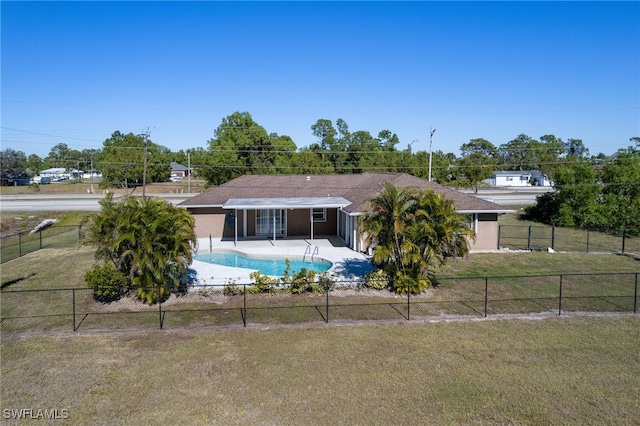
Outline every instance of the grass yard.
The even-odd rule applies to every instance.
[[[640,237],[627,237],[624,242],[624,248],[622,237],[601,232],[562,227],[555,227],[554,231],[551,226],[542,223],[526,220],[522,220],[520,215],[524,212],[524,206],[511,206],[516,212],[499,216],[500,234],[500,245],[516,250],[521,249],[545,250],[551,246],[557,251],[566,252],[587,252],[591,253],[623,251],[640,255]]]
[[[67,318],[48,317],[49,330],[64,332],[50,335],[3,335],[0,350],[0,411],[5,425],[21,423],[4,417],[11,409],[66,410],[69,424],[315,424],[382,424],[637,424],[640,413],[640,317],[632,314],[516,320],[408,321],[393,323],[361,323],[356,315],[349,324],[269,325],[273,310],[250,312],[266,322],[259,326],[212,329],[176,329],[171,322],[181,319],[176,305],[167,304],[167,330],[127,332],[90,332],[83,326],[73,334]],[[470,277],[583,273],[639,272],[640,262],[629,257],[607,254],[535,253],[475,254],[448,264],[439,274],[450,295],[472,291]],[[20,305],[35,314],[57,309],[70,310],[69,291],[62,297],[40,297],[55,288],[84,288],[84,274],[93,264],[92,248],[44,249],[3,264],[0,274],[3,291],[44,290],[30,295],[34,299],[24,304],[23,293],[2,293],[0,301],[3,313]],[[495,285],[504,297],[527,296],[531,288],[519,280],[497,281]],[[157,328],[157,308],[138,305],[141,328]],[[191,309],[204,325],[212,314],[202,302],[182,305]],[[92,308],[90,291],[82,290],[82,309]],[[588,285],[599,288],[618,279],[613,275]],[[98,321],[114,321],[104,314]],[[293,317],[305,320],[302,310]],[[58,321],[64,322],[64,328],[55,328]],[[553,288],[557,284],[540,282]],[[290,298],[296,304],[301,298]]]
[[[629,424],[637,424],[640,412],[640,316],[616,316],[534,320],[489,320],[485,321],[303,327],[201,331],[78,334],[2,339],[2,410],[23,408],[68,410],[68,424],[292,424],[334,425],[339,424],[385,425],[392,424]]]
[[[93,264],[93,250],[88,248],[42,250],[4,264],[2,270],[1,314],[0,332],[5,333],[143,329],[169,329],[220,326],[243,326],[243,318],[249,325],[362,321],[367,320],[418,320],[464,316],[479,317],[506,314],[536,314],[557,315],[560,309],[566,314],[578,312],[634,312],[635,275],[640,271],[640,262],[630,257],[610,254],[520,253],[478,253],[449,264],[439,275],[437,288],[411,298],[411,307],[407,306],[407,297],[386,292],[343,290],[332,291],[325,299],[325,294],[277,295],[254,294],[233,296],[224,296],[219,288],[170,298],[162,307],[145,305],[131,296],[109,304],[94,302],[91,290],[85,288],[84,274]],[[559,298],[560,273],[562,277],[563,299]]]

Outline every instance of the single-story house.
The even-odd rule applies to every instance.
[[[77,179],[81,178],[84,174],[85,172],[81,170],[73,169],[71,169],[68,173],[71,179]]]
[[[499,205],[404,173],[365,173],[359,174],[301,175],[247,175],[240,177],[181,202],[179,206],[187,209],[195,219],[195,230],[197,238],[212,238],[233,240],[255,238],[282,238],[291,237],[314,238],[320,236],[338,236],[353,250],[365,252],[367,248],[364,236],[359,230],[357,218],[366,211],[367,203],[380,190],[383,183],[387,182],[399,188],[428,188],[441,193],[454,202],[458,212],[469,216],[469,224],[476,233],[477,239],[471,246],[471,250],[495,250],[498,246],[498,215],[513,211]]]
[[[65,176],[66,176],[66,168],[49,168],[51,169],[47,169],[40,171],[39,176],[42,178],[51,178],[52,180],[56,179],[60,179]]]
[[[171,162],[170,165],[171,170],[170,175],[171,177],[175,177],[182,178],[187,177],[190,173],[189,168],[183,165],[176,162]]]
[[[541,186],[548,187],[552,185],[547,176],[539,171],[494,171],[492,176],[487,183],[492,186],[503,187],[522,187]]]

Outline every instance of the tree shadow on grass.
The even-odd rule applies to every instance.
[[[17,278],[4,282],[0,285],[0,289],[4,289],[16,283],[27,279],[31,277],[37,275],[35,274],[37,273],[33,272],[25,277],[21,277]]]

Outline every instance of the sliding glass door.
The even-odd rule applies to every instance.
[[[275,225],[275,232],[276,236],[284,236],[286,228],[285,219],[285,212],[281,209],[264,209],[256,211],[256,235],[263,236],[273,236],[274,232],[274,223]]]

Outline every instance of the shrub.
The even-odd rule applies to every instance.
[[[87,287],[93,289],[94,293],[94,299],[101,302],[106,303],[120,299],[126,292],[128,288],[128,281],[126,276],[115,268],[112,264],[107,264],[101,267],[96,265],[90,270],[85,273],[85,280]]]
[[[300,294],[304,292],[310,291],[314,291],[313,285],[315,281],[316,276],[316,272],[313,270],[307,270],[306,268],[302,268],[299,272],[294,275],[291,281],[290,285],[288,289],[290,293],[295,294]]]
[[[418,294],[423,292],[431,286],[431,280],[424,276],[420,276],[416,278],[408,276],[398,272],[396,278],[391,282],[391,286],[394,291],[398,293],[405,294],[408,292],[411,292],[411,294]]]
[[[376,270],[371,272],[365,275],[364,287],[379,290],[386,289],[389,285],[389,279],[388,275],[385,271],[381,269]]]
[[[243,290],[237,284],[234,280],[228,280],[226,284],[224,286],[223,294],[226,296],[233,296],[237,295],[242,294]]]
[[[319,285],[321,289],[320,291],[328,290],[332,290],[335,286],[335,282],[332,276],[327,273],[327,271],[317,275],[318,286]]]
[[[287,257],[285,260],[285,270],[283,271],[283,275],[282,282],[285,284],[290,284],[292,279],[290,275],[291,269],[291,265],[290,261]]]
[[[148,304],[153,304],[166,301],[171,295],[171,290],[165,287],[161,286],[157,286],[155,287],[141,287],[137,288],[136,293],[137,298],[142,301]]]
[[[255,271],[250,274],[250,278],[253,280],[254,284],[247,289],[251,293],[275,293],[275,287],[278,280],[271,278],[267,275],[263,274],[258,271]]]

